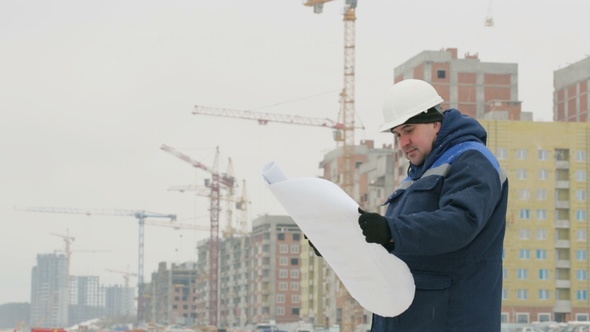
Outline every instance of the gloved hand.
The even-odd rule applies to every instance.
[[[322,257],[321,253],[319,252],[313,244],[307,237],[304,233],[304,237],[307,241],[308,239],[308,242],[310,246],[314,251],[316,255],[316,256],[321,257]]]
[[[359,208],[358,207],[358,211],[361,215],[359,217],[358,221],[360,226],[363,231],[363,235],[365,236],[366,242],[371,243],[375,243],[383,245],[389,244],[392,240],[390,228],[386,219],[386,218],[377,213],[368,213]]]

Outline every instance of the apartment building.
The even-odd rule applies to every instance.
[[[589,122],[588,114],[590,111],[590,56],[585,58],[564,68],[554,71],[554,94],[553,117],[554,121],[579,122]]]
[[[458,58],[458,48],[448,48],[437,51],[426,50],[420,53],[394,68],[394,82],[412,78],[424,80],[432,84],[444,100],[443,109],[455,108],[460,110],[464,113],[475,118],[482,118],[486,113],[500,109],[505,110],[509,120],[520,120],[521,103],[518,99],[518,64],[512,63],[481,62],[478,54],[465,54],[464,58]]]
[[[97,317],[101,317],[105,315],[105,296],[103,287],[100,284],[98,276],[70,276],[69,291],[70,302],[69,303],[69,321],[68,325],[71,326]]]
[[[590,320],[590,301],[587,294],[590,289],[588,251],[590,247],[588,240],[589,225],[587,215],[589,209],[588,192],[590,188],[587,179],[590,168],[588,157],[590,150],[590,124],[581,123],[480,120],[488,132],[488,146],[496,155],[510,180],[510,192],[504,255],[504,282],[502,320],[508,322]]]
[[[301,299],[300,252],[302,233],[290,216],[264,215],[256,218],[252,221],[252,233],[237,237],[220,239],[219,286],[217,320],[222,327],[242,326],[271,321],[278,323],[296,322],[300,320],[300,307]],[[209,325],[209,301],[210,291],[208,274],[209,262],[209,238],[199,242],[197,247],[198,253],[197,269],[198,273],[196,304],[198,324]]]
[[[37,264],[32,268],[31,281],[31,303],[30,312],[31,314],[29,322],[31,326],[41,326],[51,328],[62,328],[68,326],[68,265],[66,256],[63,254],[37,254]]]
[[[196,285],[198,278],[196,264],[192,262],[180,264],[170,264],[169,268],[167,262],[160,262],[157,271],[152,273],[151,282],[146,286],[145,299],[145,321],[162,324],[195,325],[197,318],[197,302]]]
[[[135,291],[135,287],[130,287],[118,285],[104,286],[105,300],[105,313],[107,317],[130,317],[135,315],[136,313],[134,306]]]

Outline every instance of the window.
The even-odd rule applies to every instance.
[[[545,181],[549,179],[549,171],[544,169],[540,169],[542,170],[539,170],[539,180]]]
[[[537,240],[546,240],[548,237],[548,230],[546,229],[538,229],[537,232]]]
[[[540,269],[539,272],[539,280],[549,280],[549,270],[547,269]]]
[[[276,297],[276,302],[279,303],[284,303],[285,301],[285,295],[283,294],[277,294]]]
[[[279,278],[287,278],[288,276],[288,270],[284,269],[279,269]]]
[[[546,289],[539,289],[539,300],[548,300],[550,297],[550,291]]]
[[[503,279],[508,279],[508,270],[507,268],[503,268]]]
[[[281,316],[285,315],[285,308],[283,307],[276,307],[276,314],[277,316]]]
[[[539,260],[546,260],[547,258],[547,250],[545,249],[537,249],[536,252],[536,259]]]
[[[300,245],[298,244],[294,244],[296,245],[291,245],[291,249],[290,247],[291,253],[299,253],[300,251]]]
[[[527,178],[527,170],[523,169],[517,169],[516,172],[516,176],[518,180],[526,180]]]
[[[437,78],[441,79],[445,79],[446,77],[446,71],[444,70],[437,70]]]
[[[531,193],[529,189],[523,189],[519,190],[519,196],[520,200],[529,200],[531,196]]]
[[[576,190],[575,192],[575,196],[577,201],[586,201],[587,199],[587,191],[585,190]]]
[[[528,299],[528,290],[526,289],[518,289],[517,292],[517,298],[522,300],[527,299]]]
[[[291,296],[291,302],[294,303],[299,303],[300,301],[300,295],[295,294]]]
[[[525,220],[526,218],[526,220],[530,219],[530,210],[528,209],[520,209],[519,214],[519,218]]]
[[[539,160],[549,160],[549,152],[548,150],[544,150],[540,149],[539,151],[538,149],[538,156]]]
[[[277,238],[280,242],[281,241],[285,240],[285,234],[283,233],[279,233],[277,234]]]
[[[587,230],[583,229],[581,230],[576,230],[576,240],[582,242],[586,242],[587,240]]]
[[[586,290],[577,290],[576,292],[576,296],[577,300],[583,301],[587,301],[588,299],[588,291]]]
[[[301,238],[301,234],[299,233],[294,233],[293,232],[292,237],[294,241],[299,241]]]
[[[502,298],[503,300],[507,300],[508,298],[508,294],[509,294],[508,290],[504,288],[503,290],[502,288]]]
[[[279,265],[282,266],[286,266],[288,261],[289,260],[285,257],[280,257],[279,260]]]
[[[584,281],[588,279],[588,271],[586,270],[577,270],[576,273],[576,279],[582,281]]]
[[[297,258],[291,258],[291,264],[292,266],[296,266],[299,265],[299,259]]]
[[[519,254],[520,259],[530,259],[530,250],[528,249],[520,249],[520,256]]]
[[[541,200],[542,201],[547,200],[548,194],[546,189],[538,189],[537,192],[537,200]]]
[[[298,291],[299,289],[299,282],[291,282],[290,287],[291,290],[294,291]]]
[[[579,260],[583,261],[587,260],[587,251],[585,250],[577,250],[576,253],[576,259]]]
[[[576,178],[576,181],[581,182],[582,182],[586,181],[587,177],[586,172],[585,170],[576,170],[575,174]]]
[[[576,321],[582,321],[587,322],[589,320],[589,316],[588,314],[576,313],[575,318]]]
[[[279,247],[279,253],[288,253],[288,245],[282,244]]]
[[[539,313],[538,316],[538,321],[541,322],[548,322],[552,321],[551,314],[552,313]]]
[[[279,290],[285,291],[288,290],[288,283],[286,282],[279,282]]]
[[[517,269],[517,275],[519,280],[527,280],[528,278],[528,269]]]
[[[299,278],[300,274],[299,275],[299,270],[297,269],[291,269],[290,272],[290,277],[294,279],[295,279]]]
[[[547,210],[545,209],[537,209],[535,212],[537,221],[538,220],[546,220],[547,218]]]
[[[587,219],[587,211],[585,210],[576,210],[576,220],[579,221],[586,221]]]
[[[577,162],[586,162],[587,160],[587,155],[586,151],[583,151],[579,150],[581,151],[576,151],[575,156]]]
[[[522,240],[526,240],[530,239],[530,230],[528,229],[520,229],[520,239]]]
[[[528,150],[524,149],[518,149],[517,152],[517,159],[522,160],[528,159],[527,158],[528,154]]]
[[[496,158],[499,160],[504,160],[508,158],[508,150],[505,148],[498,148],[496,154]]]

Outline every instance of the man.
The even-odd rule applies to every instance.
[[[502,254],[508,194],[508,182],[495,157],[485,146],[487,135],[485,130],[476,120],[461,114],[456,108],[442,112],[440,105],[443,100],[431,85],[424,81],[411,79],[402,81],[394,85],[387,95],[383,110],[385,121],[380,130],[393,133],[410,164],[407,177],[387,201],[388,206],[385,216],[362,211],[358,221],[367,242],[380,244],[407,264],[413,275],[416,288],[414,300],[408,309],[397,317],[382,317],[374,314],[371,332],[412,331],[500,331],[502,279]]]

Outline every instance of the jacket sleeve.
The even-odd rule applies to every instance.
[[[400,214],[394,217],[387,217],[395,245],[394,253],[398,254],[421,255],[438,255],[458,250],[470,243],[479,233],[489,220],[502,196],[502,185],[497,171],[488,159],[481,153],[474,150],[465,152],[452,163],[450,169],[444,177],[438,180],[443,182],[435,188],[440,190],[438,201],[438,208],[430,211],[420,211],[419,206],[408,209],[403,206]]]

